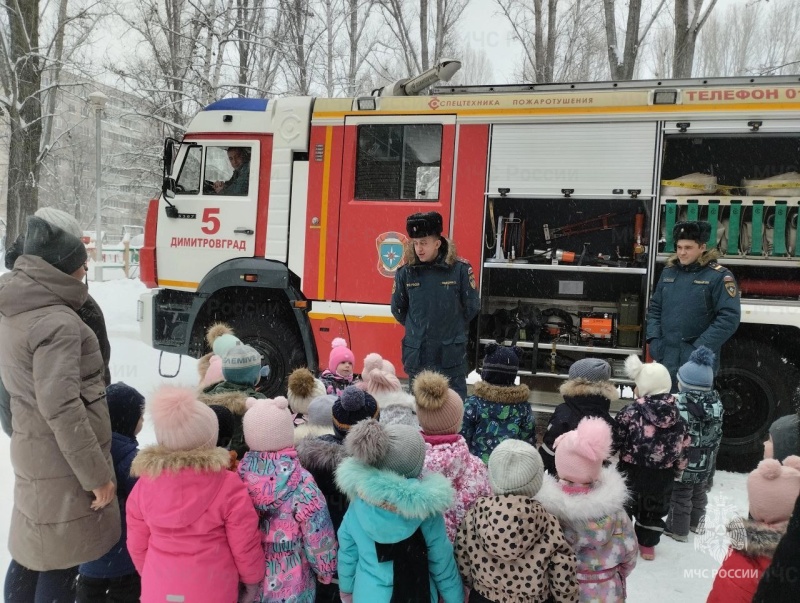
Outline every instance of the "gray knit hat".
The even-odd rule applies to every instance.
[[[597,358],[584,358],[573,363],[569,369],[569,379],[582,379],[591,382],[608,381],[611,377],[611,367],[607,361]]]
[[[773,447],[773,458],[781,462],[788,456],[800,454],[800,446],[798,446],[798,423],[799,421],[797,413],[792,413],[778,419],[772,423],[769,429],[769,433],[772,439]]]
[[[417,478],[422,470],[425,458],[426,449],[424,440],[418,429],[407,425],[396,424],[384,426],[374,419],[367,419],[356,424],[345,439],[346,450],[354,457],[365,464],[381,469],[391,471],[408,478]]]
[[[500,443],[490,455],[488,463],[489,482],[495,495],[510,494],[521,495],[532,497],[536,495],[542,486],[544,469],[542,460],[538,451],[530,444],[520,440],[509,439]]]
[[[309,405],[305,414],[306,419],[309,424],[328,428],[332,428],[332,411],[333,405],[338,398],[334,395],[322,395],[313,399]]]
[[[681,366],[677,372],[677,380],[682,390],[710,391],[713,387],[714,376],[713,369],[715,358],[714,352],[705,346],[700,346],[692,351],[688,361]]]
[[[61,229],[79,239],[84,235],[78,222],[75,217],[62,210],[50,207],[45,207],[37,210],[34,215]]]

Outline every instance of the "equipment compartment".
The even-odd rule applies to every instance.
[[[556,391],[559,380],[566,379],[571,362],[588,356],[603,357],[613,365],[615,382],[629,384],[620,366],[628,354],[642,354],[641,330],[643,322],[652,206],[652,197],[621,196],[604,198],[511,198],[497,195],[487,201],[481,294],[483,310],[479,322],[478,365],[483,357],[483,346],[494,341],[520,345],[524,354],[519,373],[521,377],[541,390],[541,380],[556,382],[544,385],[545,390]]]

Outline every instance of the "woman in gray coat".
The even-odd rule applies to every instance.
[[[116,502],[113,466],[110,455],[111,431],[103,377],[103,362],[97,338],[76,314],[89,293],[84,283],[86,252],[81,240],[43,218],[29,217],[23,253],[17,260],[13,271],[0,277],[0,375],[9,395],[12,420],[11,459],[15,475],[14,505],[9,533],[9,549],[13,559],[6,574],[5,595],[6,602],[74,602],[74,581],[79,563],[96,560],[113,546],[120,536],[119,508]]]

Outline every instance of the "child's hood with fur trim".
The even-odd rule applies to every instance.
[[[529,387],[525,384],[506,386],[500,386],[491,384],[485,381],[480,381],[474,384],[474,395],[488,402],[503,404],[518,404],[528,401],[530,393]]]
[[[399,539],[401,540],[411,535],[423,520],[443,512],[453,503],[454,491],[446,477],[435,473],[424,474],[419,478],[406,478],[394,472],[371,467],[353,458],[347,458],[341,462],[336,471],[336,482],[338,487],[352,502],[361,501],[366,504],[358,507],[364,529],[376,540],[382,542],[391,542],[395,540],[387,540],[388,534],[383,534],[381,515],[388,514],[401,518],[404,529],[414,527],[409,533]]]
[[[232,412],[234,415],[243,416],[247,410],[246,401],[248,397],[253,397],[259,399],[264,399],[263,394],[259,393],[252,387],[238,385],[223,381],[223,382],[206,387],[198,396],[198,400],[207,405],[218,405],[223,406]]]
[[[786,532],[787,523],[771,526],[752,520],[734,520],[728,524],[727,531],[733,543],[739,542],[736,546],[741,553],[749,557],[765,557],[772,558],[779,542]],[[742,527],[744,531],[744,541],[741,533]]]
[[[629,497],[629,493],[624,479],[616,468],[612,466],[602,468],[599,479],[591,490],[585,494],[571,495],[563,491],[556,478],[545,473],[542,487],[535,497],[550,512],[563,521],[574,524],[602,518],[622,510]]]
[[[601,397],[607,399],[610,403],[619,399],[619,393],[614,383],[609,381],[603,381],[593,382],[582,378],[566,380],[559,388],[560,394],[565,398]]]
[[[227,450],[220,448],[186,450],[174,451],[158,445],[144,448],[138,453],[131,466],[131,475],[141,477],[135,488],[149,487],[152,481],[157,496],[140,497],[139,505],[147,510],[152,522],[165,528],[183,528],[198,520],[212,504],[227,480],[239,478],[228,470],[230,458]]]

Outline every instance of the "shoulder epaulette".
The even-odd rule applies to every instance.
[[[471,265],[469,261],[466,258],[458,256],[456,257],[456,261],[469,265]]]
[[[722,265],[715,262],[709,264],[710,267],[717,271],[727,271],[727,268]]]

